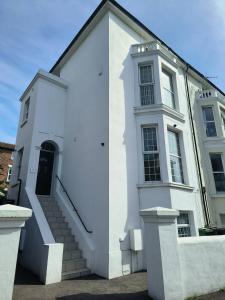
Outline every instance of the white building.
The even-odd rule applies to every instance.
[[[198,235],[198,229],[210,223],[220,225],[219,216],[224,220],[225,212],[222,195],[216,193],[208,152],[223,153],[224,129],[220,117],[223,102],[218,95],[214,85],[187,63],[142,24],[113,0],[102,2],[49,72],[39,71],[21,97],[21,111],[16,144],[17,153],[13,171],[12,185],[16,183],[19,177],[22,181],[20,200],[21,205],[32,207],[34,213],[31,221],[27,222],[25,241],[20,259],[23,264],[44,278],[43,273],[49,265],[50,255],[43,252],[45,244],[53,245],[60,241],[64,243],[62,278],[84,275],[88,270],[107,278],[112,278],[146,268],[140,233],[143,226],[138,212],[142,209],[159,206],[177,209],[181,212],[178,222],[179,236]],[[204,124],[200,105],[213,106],[218,136],[213,138],[203,137]],[[205,124],[209,130],[213,130],[213,122],[208,111]],[[10,192],[10,196],[16,199],[18,187],[14,186]],[[221,176],[218,184],[221,188],[225,170],[220,167]],[[213,89],[207,99],[202,97],[206,89]],[[74,210],[72,204],[77,208],[80,218]],[[218,169],[220,160],[216,156]]]

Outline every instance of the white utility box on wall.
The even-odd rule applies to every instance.
[[[140,229],[131,229],[130,232],[130,249],[134,251],[142,251],[143,249],[142,234],[142,230]]]

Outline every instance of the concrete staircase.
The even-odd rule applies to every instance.
[[[63,216],[62,212],[57,203],[54,197],[44,196],[38,196],[41,205],[53,235],[55,241],[60,243],[64,243],[63,257],[62,270],[62,280],[64,280],[84,276],[90,274],[90,271],[86,267],[86,260],[82,257],[82,253],[79,249],[79,246],[74,237],[68,225]]]

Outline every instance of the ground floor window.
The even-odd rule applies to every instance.
[[[189,216],[188,212],[180,212],[180,214],[177,219],[177,223],[178,235],[180,237],[190,237],[191,235],[191,230],[190,225]]]

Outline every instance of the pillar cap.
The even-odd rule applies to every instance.
[[[7,205],[1,205],[0,208],[0,220],[3,219],[23,219],[25,220],[31,217],[32,213],[32,210],[28,208],[22,207],[17,206],[9,204],[5,204]]]
[[[163,217],[169,218],[170,217],[175,218],[179,216],[179,211],[174,209],[165,208],[161,207],[155,207],[146,209],[140,211],[140,215],[143,217]]]

